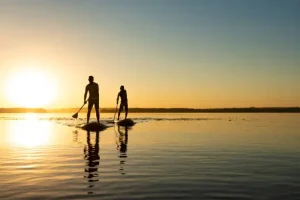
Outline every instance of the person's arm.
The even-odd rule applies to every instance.
[[[118,104],[120,93],[120,91],[117,96],[117,104]]]
[[[84,103],[86,103],[87,92],[88,92],[87,86],[86,85],[84,96]]]
[[[97,92],[99,95],[99,85],[97,83]]]

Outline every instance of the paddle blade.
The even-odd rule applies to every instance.
[[[77,119],[78,117],[78,113],[74,113],[76,114],[72,115],[72,119],[73,118]]]

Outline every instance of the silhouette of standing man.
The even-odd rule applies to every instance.
[[[125,119],[127,118],[128,110],[128,105],[127,94],[126,90],[125,90],[123,85],[121,85],[120,90],[119,94],[118,92],[117,101],[117,103],[118,105],[119,97],[121,98],[121,101],[118,113],[118,121],[120,116],[121,111],[122,112],[124,106],[125,108]]]
[[[90,115],[93,105],[95,105],[96,116],[97,118],[98,123],[100,123],[99,108],[99,89],[98,84],[94,82],[94,78],[93,76],[89,76],[89,79],[88,79],[90,83],[86,86],[85,90],[84,99],[84,103],[87,103],[88,100],[88,105],[87,119],[87,123],[89,123]],[[87,93],[89,93],[89,97],[86,101]]]

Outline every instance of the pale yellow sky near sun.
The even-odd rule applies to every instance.
[[[199,7],[186,7],[186,11],[175,5],[158,5],[162,10],[157,10],[155,6],[146,6],[142,3],[128,7],[122,4],[110,4],[109,1],[93,5],[85,2],[48,2],[32,4],[17,4],[12,1],[0,5],[0,87],[0,107],[15,107],[26,106],[52,108],[81,107],[83,100],[84,90],[88,82],[88,76],[93,75],[100,88],[100,107],[115,107],[117,94],[121,84],[128,90],[129,107],[174,107],[195,108],[242,107],[300,106],[300,61],[295,29],[294,18],[280,18],[284,22],[281,26],[268,20],[276,19],[276,11],[263,19],[245,15],[242,9],[235,16],[230,10],[218,9],[213,5],[208,6],[207,11],[198,12]],[[32,76],[22,77],[20,74],[33,69],[46,77],[42,80]],[[40,86],[46,87],[46,91],[41,91]],[[244,22],[235,21],[237,16]],[[24,81],[29,77],[30,81]]]

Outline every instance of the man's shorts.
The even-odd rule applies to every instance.
[[[95,105],[95,109],[99,109],[99,99],[92,99],[88,100],[88,109],[91,110],[93,106],[94,105]]]
[[[123,109],[123,107],[125,107],[125,111],[128,112],[128,102],[121,102],[120,107],[120,111],[124,110]]]

